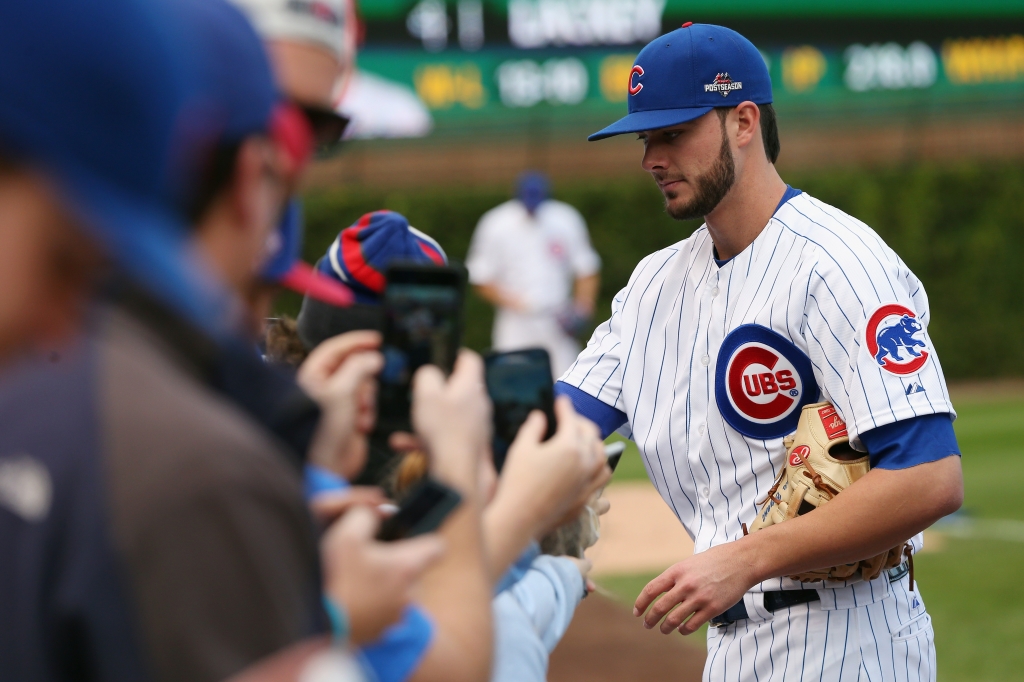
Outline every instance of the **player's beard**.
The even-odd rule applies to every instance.
[[[702,218],[712,212],[724,198],[735,182],[735,164],[724,125],[722,129],[722,142],[719,155],[710,169],[705,173],[695,178],[692,183],[694,194],[690,201],[681,206],[673,206],[670,201],[678,196],[672,191],[666,193],[666,212],[675,220],[688,220]]]

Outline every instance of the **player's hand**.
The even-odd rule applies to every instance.
[[[426,446],[430,459],[431,473],[439,480],[452,486],[465,495],[477,496],[478,472],[481,458],[490,451],[491,423],[491,403],[485,388],[482,359],[474,351],[462,350],[447,381],[439,368],[429,365],[422,366],[413,377],[412,422],[416,433]]]
[[[494,503],[500,509],[514,510],[526,522],[532,522],[536,538],[578,515],[591,496],[610,480],[611,472],[607,465],[598,429],[591,421],[577,415],[569,398],[559,397],[554,405],[559,428],[550,440],[542,442],[546,427],[545,415],[538,410],[530,414],[510,448],[502,472]]]
[[[683,635],[690,635],[713,617],[719,615],[741,600],[745,592],[758,581],[751,574],[751,563],[738,558],[733,550],[736,543],[729,543],[706,550],[672,566],[645,586],[634,604],[634,616],[643,616],[644,628],[653,629],[661,620],[660,631],[666,635],[677,629]]]
[[[386,543],[373,539],[379,525],[378,516],[370,509],[359,507],[348,512],[327,531],[321,543],[326,593],[346,610],[351,629],[351,640],[359,645],[377,639],[385,628],[398,621],[404,608],[410,603],[413,591],[425,571],[440,558],[443,552],[443,541],[437,535],[423,535],[412,539]]]
[[[383,356],[376,350],[381,342],[380,334],[372,331],[359,331],[343,334],[326,340],[315,349],[301,366],[297,375],[298,384],[321,406],[322,414],[310,453],[310,462],[329,469],[350,480],[360,472],[365,464],[368,451],[368,434],[372,431],[376,417],[376,385],[375,376],[383,366]]]

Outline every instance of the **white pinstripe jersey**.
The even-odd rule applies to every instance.
[[[898,256],[867,225],[807,195],[801,193],[782,205],[751,246],[719,268],[706,225],[679,243],[646,257],[636,268],[627,286],[614,299],[611,318],[597,328],[587,347],[561,380],[627,414],[623,432],[638,444],[651,480],[695,541],[695,552],[741,537],[741,522],[749,525],[755,515],[755,501],[762,500],[784,462],[783,436],[794,430],[801,406],[819,400],[830,400],[847,422],[852,441],[859,447],[858,435],[873,428],[926,413],[953,413],[938,359],[927,335],[928,301],[921,283]],[[861,584],[823,596],[823,607],[844,608],[839,602],[874,602],[890,591],[885,578]],[[787,579],[772,579],[753,590],[795,589],[801,585]]]

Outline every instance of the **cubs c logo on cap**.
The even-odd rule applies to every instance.
[[[741,434],[760,439],[768,439],[781,437],[795,430],[802,406],[817,401],[819,392],[809,358],[788,339],[762,325],[748,324],[739,327],[727,336],[720,349],[716,371],[716,401],[720,411],[728,424]]]
[[[638,78],[644,76],[644,69],[639,65],[635,65],[632,69],[630,73],[628,87],[629,94],[633,96],[637,95],[644,87],[642,83],[638,83],[634,84],[634,75]]]
[[[917,338],[919,334],[923,335],[924,329],[914,312],[905,306],[896,303],[880,305],[869,317],[865,332],[866,350],[883,370],[896,375],[905,375],[917,372],[926,364],[930,354],[925,340]]]

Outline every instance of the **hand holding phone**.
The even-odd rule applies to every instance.
[[[437,529],[448,515],[461,503],[461,494],[428,476],[410,490],[402,502],[395,514],[384,520],[376,537],[382,541],[393,541],[428,533]]]
[[[426,364],[436,365],[447,375],[452,371],[461,341],[464,271],[461,267],[398,263],[389,267],[384,295],[384,330],[381,350],[386,361],[379,378],[379,423],[385,435],[395,431],[410,431],[411,380],[417,369]]]
[[[422,576],[444,553],[442,538],[427,535],[397,543],[383,543],[373,540],[378,521],[375,513],[367,507],[355,507],[328,528],[321,541],[321,555],[323,559],[323,577],[325,593],[346,610],[350,622],[352,643],[361,644],[376,640],[387,627],[399,620],[402,612],[411,601]]]
[[[492,446],[496,471],[501,471],[509,448],[529,414],[534,410],[540,410],[546,415],[547,423],[544,440],[550,438],[558,430],[554,410],[554,389],[549,356],[546,350],[540,348],[491,354],[485,356],[485,379],[488,392],[493,404],[494,433]]]

